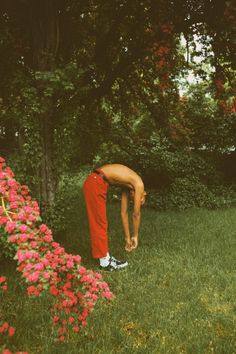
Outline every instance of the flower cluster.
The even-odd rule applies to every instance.
[[[227,115],[235,114],[236,112],[236,100],[235,95],[236,81],[232,79],[230,80],[229,80],[225,78],[216,78],[214,82],[216,91],[216,96],[218,104],[218,107]]]
[[[0,320],[0,335],[4,335],[4,334],[10,337],[12,337],[15,333],[15,328],[11,326],[10,326],[8,322],[1,322]],[[10,350],[6,349],[2,351],[2,354],[13,354]]]
[[[7,278],[4,276],[0,276],[0,289],[4,291],[6,291],[8,288],[7,282]]]
[[[0,327],[0,334],[5,333],[7,333],[10,337],[14,335],[15,331],[15,328],[9,325],[8,322],[5,322],[1,324]]]
[[[41,223],[40,213],[38,203],[32,200],[28,193],[28,187],[17,182],[11,169],[5,165],[5,160],[0,157],[0,224],[5,230],[6,240],[14,250],[15,258],[18,263],[18,268],[27,284],[27,292],[29,296],[37,296],[44,291],[48,291],[52,299],[51,311],[53,319],[52,321],[54,330],[59,340],[64,341],[70,330],[77,332],[87,325],[87,317],[93,310],[99,296],[109,299],[112,297],[108,284],[102,280],[102,276],[99,273],[88,270],[81,265],[81,257],[77,255],[68,254],[62,246],[53,240],[52,232],[46,225]],[[5,280],[1,277],[2,284]]]
[[[161,93],[162,93],[170,88],[171,84],[170,78],[171,76],[171,69],[173,68],[174,54],[173,49],[174,51],[174,35],[173,37],[174,25],[168,22],[166,23],[160,24],[152,29],[154,35],[155,33],[155,38],[151,47],[150,48],[150,55],[155,65],[155,69],[157,74],[158,80],[156,80],[156,86],[157,84]]]

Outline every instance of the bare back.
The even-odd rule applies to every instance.
[[[135,172],[131,169],[124,165],[120,164],[106,164],[108,165],[103,165],[100,169],[103,171],[111,185],[115,185],[132,189],[135,191],[139,188],[144,190],[144,186],[141,177]]]

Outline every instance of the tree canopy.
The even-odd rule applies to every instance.
[[[214,113],[218,118],[209,117],[210,111],[204,117],[200,111],[202,123],[230,131],[231,140],[225,142],[223,133],[221,143],[216,135],[207,140],[212,142],[210,147],[219,146],[224,149],[231,145],[235,130],[234,122],[236,106],[235,95],[236,11],[234,1],[191,0],[177,1],[167,0],[127,1],[123,0],[109,1],[93,0],[87,1],[57,0],[2,0],[0,6],[0,98],[1,110],[0,145],[7,155],[20,152],[20,164],[22,173],[31,177],[28,183],[36,188],[40,179],[39,197],[46,201],[53,202],[60,169],[78,164],[91,162],[102,143],[114,137],[114,124],[119,125],[119,133],[123,130],[129,137],[142,142],[141,146],[147,146],[152,134],[157,134],[161,140],[169,139],[171,146],[196,147],[206,143],[192,140],[200,133],[197,112],[191,112],[191,103],[185,108],[179,91],[178,78],[192,68],[202,77],[207,77],[202,63],[207,62],[213,67],[206,92],[215,99]],[[202,58],[201,66],[191,63],[197,55]],[[196,36],[201,44],[201,51],[197,49],[195,42]],[[181,44],[181,37],[186,38],[186,49]],[[184,55],[186,51],[188,60]]]

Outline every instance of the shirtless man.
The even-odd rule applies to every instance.
[[[106,211],[106,198],[109,185],[118,186],[122,188],[121,203],[121,216],[125,237],[125,250],[130,252],[138,247],[138,234],[140,223],[140,210],[145,201],[146,192],[144,190],[144,185],[140,176],[135,172],[126,166],[119,164],[107,164],[93,171],[87,178],[84,183],[83,188],[88,215],[92,253],[93,258],[99,259],[100,267],[105,270],[112,271],[126,267],[128,263],[123,261],[119,261],[113,257],[110,256],[108,250],[108,235],[107,233],[108,227]],[[128,204],[129,198],[133,199],[134,204],[132,217],[133,225],[133,235],[130,234],[128,212]]]

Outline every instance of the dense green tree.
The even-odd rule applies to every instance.
[[[187,69],[179,48],[180,35],[185,35],[187,46],[194,42],[194,34],[198,35],[206,49],[210,42],[214,55],[205,50],[205,57],[211,56],[210,61],[216,68],[216,74],[220,73],[224,76],[230,69],[234,74],[235,66],[235,9],[232,1],[190,0],[181,1],[161,0],[136,1],[129,2],[125,0],[108,1],[94,0],[90,1],[58,0],[2,0],[0,18],[0,67],[1,81],[0,85],[1,109],[1,145],[9,144],[6,150],[19,152],[22,171],[28,174],[30,185],[36,187],[40,180],[39,199],[53,204],[59,172],[72,161],[78,163],[91,161],[97,148],[108,134],[114,123],[114,115],[120,111],[124,125],[129,126],[129,112],[133,109],[134,120],[143,111],[150,112],[153,129],[168,137],[176,133],[178,124],[173,124],[174,119],[178,121],[179,99],[176,79],[180,72]],[[182,133],[183,141],[188,140],[186,128]],[[135,109],[140,101],[143,109]],[[233,90],[231,79],[228,90]]]

